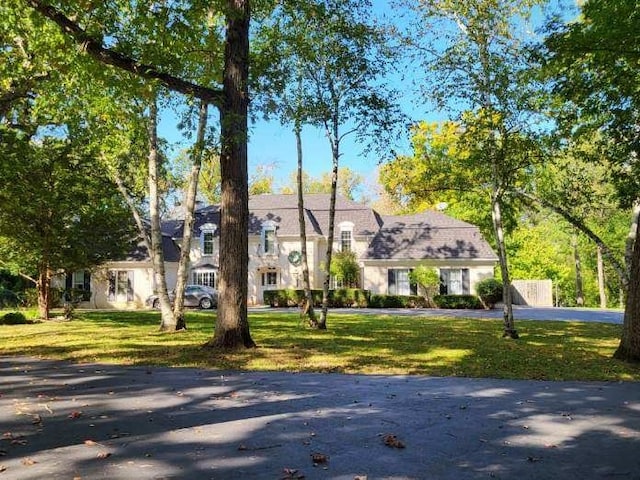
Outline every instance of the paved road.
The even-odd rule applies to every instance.
[[[463,480],[509,479],[528,480],[640,479],[640,384],[628,383],[517,381],[482,379],[326,374],[244,373],[208,370],[80,365],[27,358],[0,357],[0,479],[22,480],[121,479],[218,479],[397,480],[430,479]]]
[[[619,310],[605,310],[578,308],[565,308],[514,306],[514,316],[516,320],[548,320],[571,321],[598,322],[623,324],[623,313]],[[491,318],[502,319],[502,309],[484,310],[427,309],[371,309],[367,308],[354,310],[360,313],[390,315],[413,316],[447,316],[458,317]],[[354,313],[353,309],[332,308],[331,313]],[[295,309],[278,309],[271,310],[282,311],[295,311]],[[259,307],[251,310],[258,311],[269,307]]]

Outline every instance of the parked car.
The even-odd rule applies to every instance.
[[[185,289],[184,298],[184,305],[187,307],[197,307],[203,309],[211,309],[217,307],[218,299],[218,291],[211,287],[202,285],[187,285]],[[146,305],[156,309],[160,308],[160,303],[158,295],[154,294],[146,299]],[[175,299],[175,291],[169,291],[169,298],[172,303]]]

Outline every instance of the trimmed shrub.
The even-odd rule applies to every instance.
[[[427,307],[427,300],[421,296],[413,295],[396,295],[374,294],[370,296],[369,307],[374,308],[410,308]]]
[[[483,305],[479,298],[473,295],[438,295],[433,298],[434,303],[440,308],[447,309],[482,309]]]
[[[33,322],[28,320],[23,313],[19,312],[10,312],[0,317],[0,324],[5,325],[9,325],[28,324]]]
[[[503,286],[501,282],[494,278],[487,278],[477,283],[476,287],[476,291],[481,301],[486,309],[490,309],[494,308],[495,304],[503,300]]]
[[[369,291],[358,289],[340,289],[329,291],[329,307],[356,307],[363,308],[368,306],[369,300]],[[263,298],[264,303],[272,307],[292,307],[299,306],[303,303],[304,297],[304,290],[284,289],[278,290],[270,290],[264,291]],[[323,294],[322,290],[315,289],[311,291],[315,308],[321,307]]]

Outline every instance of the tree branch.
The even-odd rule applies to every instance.
[[[152,65],[142,64],[127,56],[108,48],[103,47],[102,42],[93,38],[77,24],[60,11],[41,0],[26,0],[27,4],[41,14],[54,22],[68,35],[87,53],[96,60],[104,64],[110,65],[148,80],[157,80],[167,88],[174,91],[198,98],[207,103],[212,104],[220,109],[223,97],[222,90],[205,87],[169,74],[160,71],[157,67]]]
[[[626,270],[621,264],[607,245],[601,240],[599,236],[595,233],[579,219],[561,207],[536,196],[523,191],[517,190],[513,192],[520,197],[539,204],[547,208],[560,215],[572,225],[583,233],[597,245],[601,248],[603,256],[607,258],[619,277],[622,287],[625,292],[628,290],[629,282],[629,277]]]

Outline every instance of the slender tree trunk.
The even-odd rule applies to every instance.
[[[504,328],[503,337],[509,337],[513,339],[520,338],[515,328],[513,313],[513,305],[511,285],[505,244],[504,239],[504,230],[502,220],[501,207],[498,192],[494,192],[491,199],[492,205],[492,218],[497,247],[503,286],[503,298],[504,302],[503,311],[503,320]]]
[[[325,276],[323,284],[323,294],[321,315],[319,321],[312,325],[319,329],[324,330],[327,328],[327,320],[329,300],[329,291],[331,276],[331,264],[333,251],[335,219],[335,209],[337,190],[339,159],[340,154],[339,149],[338,122],[335,117],[333,122],[332,143],[331,141],[333,163],[331,175],[331,187],[329,213],[329,219],[326,256],[325,265]]]
[[[249,41],[250,11],[248,0],[227,0],[227,11],[224,72],[223,77],[223,104],[220,110],[221,118],[221,176],[222,180],[220,246],[219,304],[214,336],[206,345],[224,349],[256,346],[250,334],[247,312],[248,248],[248,184],[247,161],[247,136]]]
[[[597,250],[597,269],[598,285],[600,304],[600,309],[606,309],[607,307],[606,287],[605,282],[605,275],[603,258],[601,249],[598,245]]]
[[[117,170],[114,169],[112,173],[113,180],[114,180],[118,189],[125,200],[134,218],[135,223],[148,251],[151,252],[151,240],[149,236],[149,233],[145,227],[141,214],[135,204],[135,203]]]
[[[307,247],[306,226],[304,204],[303,175],[303,157],[301,133],[301,125],[296,121],[295,130],[297,153],[297,182],[298,204],[298,213],[300,233],[301,264],[302,268],[304,293],[305,299],[302,311],[308,316],[310,325],[314,326],[317,322],[313,303],[313,298],[311,290],[307,252]]]
[[[581,259],[579,251],[578,238],[577,233],[572,234],[572,242],[574,261],[575,271],[576,305],[583,308],[584,304],[583,281]]]
[[[169,299],[166,281],[164,257],[163,251],[158,189],[160,165],[157,134],[157,106],[155,96],[149,107],[149,122],[148,127],[149,145],[148,168],[150,221],[151,225],[151,248],[150,255],[152,260],[156,289],[158,294],[161,312],[161,318],[160,331],[173,331],[177,328]]]
[[[620,343],[618,348],[614,354],[614,358],[632,362],[640,362],[640,242],[636,241],[632,251],[629,288],[627,294],[622,334]],[[636,229],[635,234],[638,239],[640,222],[636,222]]]
[[[176,320],[176,329],[186,329],[186,322],[184,316],[184,293],[187,282],[189,267],[191,246],[193,233],[195,204],[198,187],[198,181],[201,168],[207,122],[208,106],[204,101],[200,102],[199,119],[195,145],[192,154],[192,164],[188,180],[188,184],[184,202],[185,210],[182,245],[178,267],[173,313]]]

